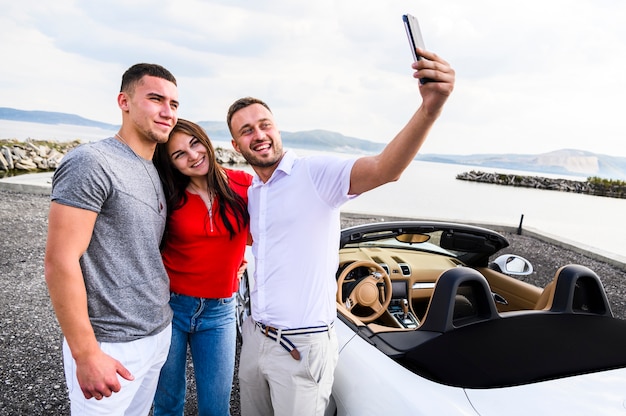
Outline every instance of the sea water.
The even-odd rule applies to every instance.
[[[621,199],[530,188],[516,187],[457,180],[456,174],[472,170],[503,173],[514,173],[533,176],[558,176],[530,172],[508,171],[504,169],[480,168],[469,166],[423,162],[412,162],[397,182],[387,184],[362,195],[344,205],[343,210],[349,212],[428,219],[502,225],[512,227],[522,226],[572,243],[583,248],[588,247],[626,257],[626,230],[621,219],[626,210],[626,199]],[[560,176],[565,179],[573,178]]]

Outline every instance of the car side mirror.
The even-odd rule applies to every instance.
[[[511,254],[506,254],[500,256],[494,260],[493,264],[503,273],[516,276],[524,276],[529,275],[533,273],[533,267],[531,263],[526,259],[520,256]]]

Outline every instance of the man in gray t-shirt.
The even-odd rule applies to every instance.
[[[103,342],[127,342],[159,333],[170,323],[172,314],[169,305],[169,282],[159,252],[159,246],[165,225],[166,215],[165,202],[158,174],[152,162],[137,157],[129,147],[114,138],[109,138],[101,141],[82,145],[69,154],[55,173],[51,198],[53,202],[93,212],[98,214],[89,246],[80,259],[88,300],[88,309],[91,323],[97,340]]]
[[[177,120],[178,97],[176,81],[171,73],[159,65],[137,64],[128,69],[123,77],[117,104],[122,111],[122,125],[116,136],[80,146],[65,156],[53,179],[45,262],[45,275],[52,303],[64,336],[64,364],[73,415],[127,414],[148,415],[161,369],[169,349],[172,313],[169,307],[169,282],[160,256],[159,247],[166,221],[166,205],[159,177],[151,161],[156,144],[166,141]]]

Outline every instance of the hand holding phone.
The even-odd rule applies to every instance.
[[[426,59],[417,54],[416,48],[426,49],[425,47],[419,26],[417,18],[409,14],[406,14],[402,16],[407,35],[411,49],[414,60],[415,61],[422,59]],[[420,78],[420,83],[423,84],[433,81],[428,78]]]

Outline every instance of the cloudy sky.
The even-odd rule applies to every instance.
[[[122,121],[115,101],[123,71],[136,62],[158,62],[172,71],[178,80],[181,105],[178,116],[197,121],[223,121],[229,104],[241,96],[252,95],[263,99],[272,107],[282,131],[324,129],[372,141],[387,142],[396,134],[420,103],[417,82],[411,78],[411,57],[401,18],[403,12],[418,16],[426,46],[454,65],[458,82],[443,114],[421,153],[543,153],[566,147],[626,157],[626,149],[621,143],[626,137],[626,3],[622,0],[476,0],[472,1],[372,0],[217,0],[54,0],[0,0],[0,107],[63,112],[113,124]]]

